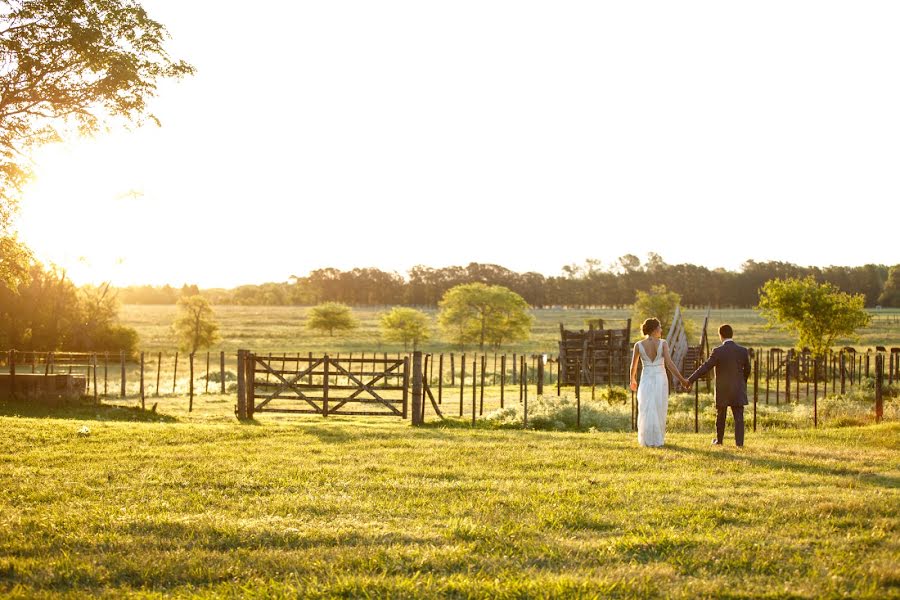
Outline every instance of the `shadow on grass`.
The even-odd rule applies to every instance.
[[[101,403],[97,404],[65,404],[58,406],[52,406],[35,403],[0,401],[0,416],[27,418],[45,418],[77,420],[113,421],[134,422],[158,422],[173,423],[179,421],[175,417],[150,410],[143,410],[138,407],[127,407]]]
[[[665,446],[670,451],[702,456],[712,460],[717,460],[737,462],[770,470],[788,470],[804,474],[837,477],[855,477],[867,483],[881,487],[892,488],[900,487],[900,478],[887,475],[876,474],[846,467],[833,467],[823,466],[777,458],[766,458],[747,455],[741,450],[722,448],[713,448],[705,450],[673,444]]]
[[[302,530],[294,528],[240,527],[193,522],[185,523],[171,521],[145,522],[116,525],[114,534],[124,536],[133,545],[119,548],[119,552],[111,553],[92,537],[77,545],[78,558],[90,565],[102,564],[104,569],[84,568],[64,573],[43,572],[38,576],[45,578],[27,583],[37,589],[60,591],[97,592],[110,586],[147,587],[167,589],[185,585],[198,586],[233,580],[235,568],[247,572],[260,568],[253,553],[262,552],[263,565],[271,552],[300,552],[312,549],[322,552],[356,552],[369,556],[387,548],[411,551],[421,546],[432,546],[445,542],[441,537],[421,536],[406,532],[372,532],[353,530]],[[44,558],[49,554],[56,559],[63,550],[58,547],[45,547],[35,544],[32,548],[18,552],[18,558]],[[4,569],[0,563],[0,596],[5,585],[23,583],[20,576],[12,566]],[[132,559],[130,555],[139,553],[153,561],[152,568]],[[202,564],[209,556],[230,555],[228,561],[215,560],[215,565]],[[418,567],[412,560],[404,566],[398,565],[405,573],[417,573]]]
[[[319,441],[326,443],[343,443],[357,439],[349,429],[341,427],[330,427],[326,425],[308,425],[302,427],[302,431],[317,437]]]

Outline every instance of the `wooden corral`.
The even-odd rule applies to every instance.
[[[670,348],[673,362],[682,374],[686,377],[695,371],[709,357],[708,327],[710,315],[709,306],[706,313],[698,345],[689,345],[682,314],[679,306],[676,310],[669,332],[666,338]],[[712,374],[708,374],[703,378],[708,380]],[[673,385],[677,383],[676,379],[672,376]]]
[[[629,369],[632,349],[630,341],[631,319],[627,319],[625,329],[603,329],[602,321],[597,323],[591,322],[588,330],[569,331],[560,323],[559,360],[559,376],[561,385],[575,385],[580,373],[580,381],[581,385],[600,384],[612,384],[627,385],[629,378]]]

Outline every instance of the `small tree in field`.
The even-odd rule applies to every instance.
[[[778,326],[798,336],[798,348],[808,347],[815,356],[822,356],[831,348],[837,337],[852,335],[856,329],[867,325],[871,318],[864,308],[865,297],[861,294],[851,296],[829,283],[818,284],[813,276],[802,279],[775,279],[767,281],[760,290],[760,298],[758,308],[771,327]]]
[[[390,312],[381,316],[380,323],[384,340],[402,342],[407,351],[411,342],[414,350],[418,349],[418,344],[430,338],[429,318],[427,314],[415,309],[403,307],[394,307]]]
[[[209,347],[219,339],[218,332],[219,327],[215,319],[214,313],[208,301],[199,295],[181,297],[177,303],[179,315],[173,326],[179,339],[179,345],[182,350],[194,353],[199,349]]]
[[[674,291],[669,291],[665,285],[651,286],[650,292],[638,291],[633,308],[635,321],[639,323],[648,318],[654,317],[660,320],[664,337],[666,335],[672,323],[676,309],[682,297]]]
[[[326,302],[311,309],[307,327],[313,330],[326,332],[333,337],[335,331],[348,331],[357,327],[357,322],[352,316],[350,308],[344,304],[332,302]]]
[[[521,296],[505,287],[496,285],[491,286],[481,283],[457,285],[446,292],[439,303],[440,309],[439,320],[441,328],[450,339],[461,346],[467,343],[477,342],[483,351],[486,342],[496,347],[503,343],[525,339],[529,336],[532,318],[528,311],[528,304]]]

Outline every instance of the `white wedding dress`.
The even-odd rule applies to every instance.
[[[664,350],[665,340],[660,340],[655,359],[651,361],[645,350],[642,342],[637,343],[643,367],[637,392],[638,406],[638,443],[642,446],[658,447],[664,444],[668,403],[668,377],[664,362]]]

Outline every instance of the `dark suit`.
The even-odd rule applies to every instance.
[[[716,427],[717,439],[721,444],[724,436],[727,408],[731,407],[735,423],[735,438],[737,446],[742,446],[744,441],[744,428],[743,407],[749,403],[746,390],[747,381],[751,373],[749,350],[731,341],[727,341],[714,349],[709,359],[687,378],[691,384],[714,368],[715,372],[715,394],[717,413]]]

